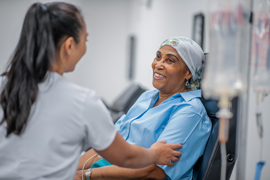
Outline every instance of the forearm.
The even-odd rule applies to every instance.
[[[136,169],[131,169],[123,168],[116,166],[112,165],[114,166],[109,166],[98,168],[92,169],[91,180],[114,180],[112,179],[121,180],[132,180],[144,177],[144,175],[142,174],[135,173],[136,171]]]
[[[130,145],[123,139],[119,133],[117,133],[113,142],[107,149],[99,151],[95,151],[105,159],[111,163],[122,167],[137,168],[142,168],[148,166],[152,164],[157,164],[173,166],[174,164],[170,161],[177,161],[180,159],[177,157],[181,156],[181,153],[172,149],[177,149],[182,148],[182,145],[176,144],[165,144],[165,140],[155,143],[148,149],[135,145]]]
[[[112,166],[101,167],[99,168],[95,168],[91,170],[91,177],[90,175],[91,180],[128,180],[145,179],[147,176],[148,175],[143,172],[138,172],[134,169],[121,168],[117,166],[112,165]],[[84,180],[86,179],[85,174],[85,172],[88,170],[84,170],[82,174],[82,171],[83,170],[78,170],[75,175],[74,180],[82,180],[82,175]]]
[[[161,180],[165,178],[166,176],[165,172],[160,168],[154,164],[144,168],[136,169],[123,168],[113,165],[99,168],[95,168],[91,170],[91,180],[138,180],[150,180],[148,179],[155,180]],[[81,180],[82,171],[77,171],[74,179],[77,180]],[[83,175],[83,176],[85,180],[85,176],[84,174],[87,170],[84,170]]]
[[[148,167],[138,169],[122,168],[114,165],[112,166],[107,166],[105,167],[92,169],[91,180],[114,180],[112,179],[119,180],[134,180],[138,179],[142,180],[144,179],[148,179],[153,171],[155,170],[153,165],[148,166]]]
[[[100,151],[95,151],[99,154],[105,159],[109,161],[110,163],[123,167],[136,168],[140,168],[145,167],[154,162],[155,162],[158,157],[156,149],[146,149],[136,145],[131,145],[126,142],[121,136],[118,132],[113,143],[107,149]]]
[[[85,162],[91,157],[96,154],[98,153],[93,149],[91,149],[81,156],[77,169],[77,170],[81,170],[82,169]],[[91,167],[93,163],[99,160],[101,158],[98,156],[94,156],[93,158],[86,163],[84,169],[87,169]]]
[[[124,167],[137,168],[145,167],[153,162],[154,162],[157,157],[156,151],[155,151],[151,149],[145,149],[139,146],[135,145],[131,145],[131,149],[130,152],[133,152],[127,159],[125,162]],[[148,158],[145,158],[146,157]]]

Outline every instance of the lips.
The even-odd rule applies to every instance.
[[[154,77],[153,75],[154,79],[159,80],[165,78],[165,76],[161,74],[160,73],[154,72]]]

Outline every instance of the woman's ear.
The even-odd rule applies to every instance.
[[[68,64],[70,60],[70,56],[71,57],[74,50],[75,44],[74,38],[73,37],[69,37],[61,44],[57,57],[57,61],[56,61],[54,66],[57,66],[57,69],[61,69],[61,70],[65,69]]]
[[[64,42],[62,45],[63,46],[64,54],[67,56],[71,56],[73,52],[75,46],[75,42],[73,37],[68,37]]]
[[[191,74],[190,70],[188,70],[185,77],[186,81],[188,81],[192,76],[192,72]]]

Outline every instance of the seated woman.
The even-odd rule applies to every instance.
[[[161,140],[166,139],[167,143],[174,144],[178,143],[183,145],[183,149],[179,150],[182,154],[179,161],[174,163],[174,167],[156,165],[154,164],[145,168],[139,169],[134,169],[122,168],[110,164],[100,157],[96,156],[85,164],[85,169],[92,166],[90,180],[101,179],[170,179],[174,180],[179,179],[187,179],[191,180],[193,176],[193,167],[196,162],[203,153],[211,130],[212,124],[200,100],[201,94],[200,86],[202,67],[204,63],[204,54],[199,45],[189,38],[181,37],[174,37],[164,41],[161,45],[152,64],[153,72],[153,85],[156,89],[152,91],[147,91],[141,95],[129,111],[118,120],[115,126],[118,131],[127,142],[131,144],[136,144],[143,147],[148,148],[154,143]],[[81,175],[84,174],[81,170],[88,158],[95,154],[94,150],[90,150],[81,157],[75,179],[82,179]]]

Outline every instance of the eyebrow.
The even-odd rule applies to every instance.
[[[167,54],[167,56],[174,56],[178,61],[179,63],[179,61],[178,57],[172,54]],[[162,52],[158,51],[156,52],[160,53]]]
[[[167,56],[174,56],[178,61],[179,62],[178,56],[177,58],[175,55],[171,54],[167,54]]]

